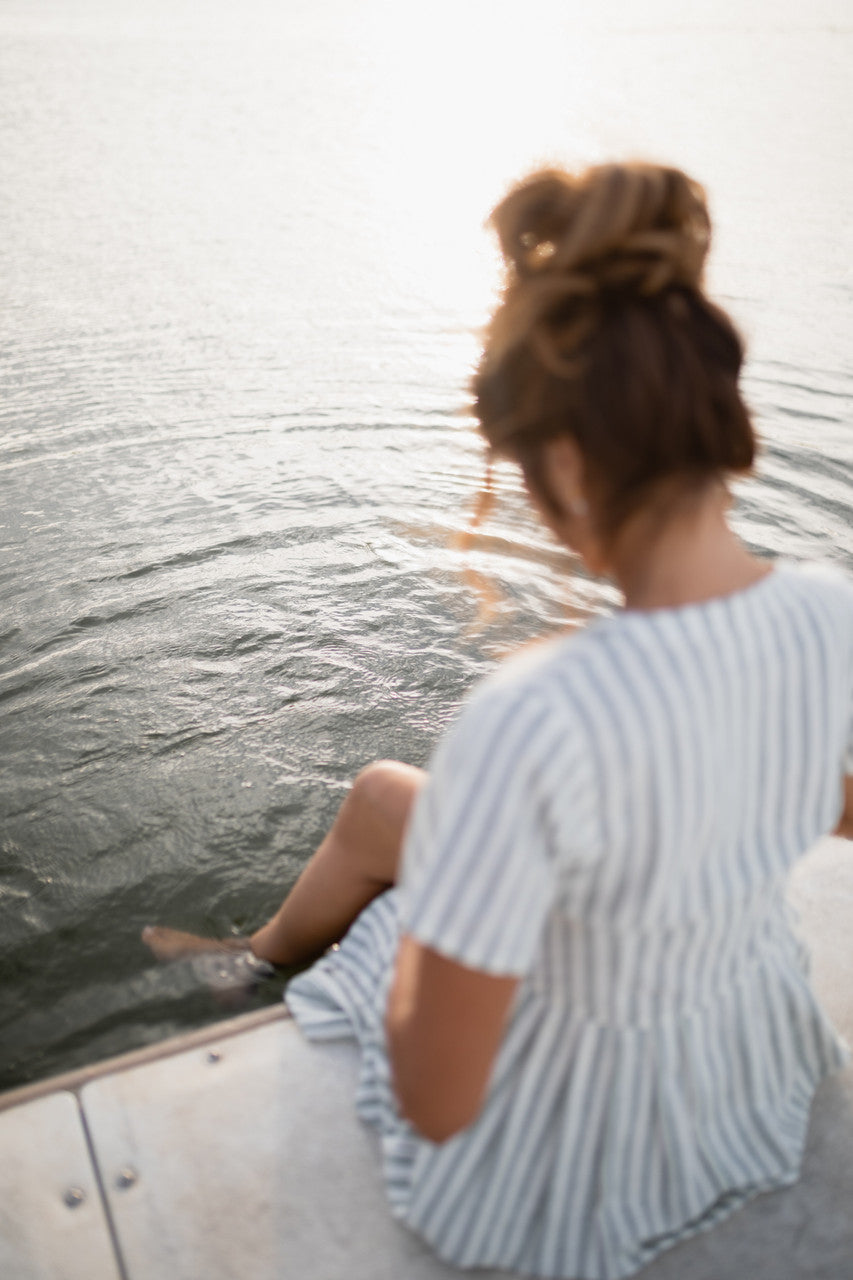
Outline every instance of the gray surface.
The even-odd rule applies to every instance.
[[[258,1280],[337,1280],[388,1280],[453,1275],[436,1264],[415,1241],[393,1223],[386,1209],[372,1137],[355,1120],[351,1106],[357,1055],[348,1044],[321,1048],[306,1044],[293,1023],[283,1021],[222,1043],[220,1060],[209,1062],[209,1050],[193,1052],[94,1082],[83,1091],[84,1104],[101,1162],[109,1200],[131,1280],[227,1280],[249,1273]],[[116,1176],[127,1166],[139,1173],[135,1186],[118,1190]]]
[[[0,1114],[0,1277],[4,1280],[120,1280],[89,1155],[76,1097],[63,1091]],[[71,1190],[81,1195],[71,1208],[64,1199]]]

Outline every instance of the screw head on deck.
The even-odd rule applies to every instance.
[[[138,1179],[138,1173],[133,1168],[128,1166],[122,1169],[118,1174],[115,1180],[116,1187],[120,1189],[127,1189],[134,1186]]]
[[[220,1051],[212,1050],[207,1053],[207,1062],[212,1065],[220,1062],[222,1058]]]
[[[71,1187],[66,1190],[63,1198],[66,1206],[71,1209],[76,1208],[85,1201],[85,1193],[80,1187]]]

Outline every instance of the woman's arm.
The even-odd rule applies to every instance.
[[[843,802],[843,809],[837,826],[833,834],[853,840],[853,774],[844,778]]]
[[[466,967],[407,936],[402,937],[385,1019],[394,1087],[403,1116],[426,1138],[441,1143],[474,1121],[483,1102],[495,1058],[518,983],[515,977],[496,976]]]

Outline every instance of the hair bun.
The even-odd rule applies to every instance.
[[[674,285],[699,288],[710,239],[710,223],[703,189],[680,170],[647,163],[597,165],[577,175],[557,170],[542,170],[517,184],[491,215],[512,278],[519,283],[532,279],[548,280],[550,297],[591,296],[604,291],[624,290],[647,296]]]

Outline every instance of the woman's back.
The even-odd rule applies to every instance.
[[[570,735],[584,742],[585,769],[597,802],[582,831],[563,790],[555,784],[555,834],[568,840],[565,863],[589,866],[587,877],[572,872],[571,896],[581,916],[640,929],[681,928],[765,894],[808,846],[835,823],[840,803],[839,783],[850,729],[851,633],[853,626],[853,589],[843,576],[823,569],[782,565],[753,587],[723,598],[681,608],[621,613],[582,634],[550,668],[548,694],[556,711],[563,694]]]

